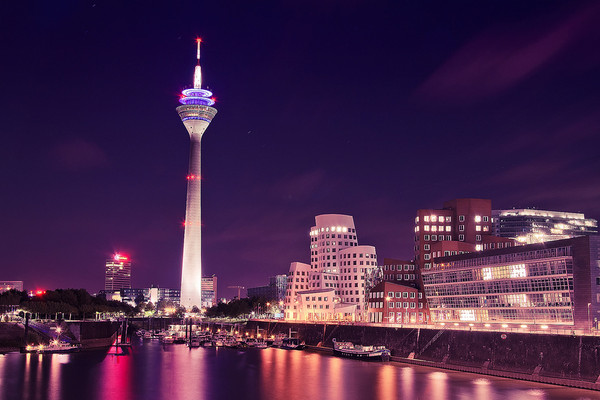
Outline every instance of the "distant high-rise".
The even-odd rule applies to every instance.
[[[131,262],[128,256],[122,255],[124,254],[115,253],[112,258],[107,260],[105,266],[105,291],[111,291],[109,292],[117,291],[121,289],[127,289],[131,288]]]
[[[183,90],[179,100],[181,105],[176,109],[190,136],[191,144],[190,148],[189,169],[187,177],[187,196],[183,253],[181,291],[181,297],[180,302],[182,306],[189,308],[195,305],[201,308],[202,302],[202,274],[201,251],[201,156],[200,145],[202,136],[217,112],[215,108],[211,107],[215,102],[210,91],[202,89],[202,77],[200,63],[200,46],[201,40],[197,38],[197,64],[195,68],[193,88]]]

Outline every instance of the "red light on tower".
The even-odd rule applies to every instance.
[[[203,40],[199,37],[197,37],[196,40],[197,43],[201,43],[202,41]]]

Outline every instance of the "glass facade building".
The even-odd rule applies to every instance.
[[[509,248],[437,258],[431,270],[422,271],[424,285],[432,320],[436,322],[500,324],[546,324],[561,325],[582,329],[597,326],[600,296],[600,236],[591,236],[520,246]]]
[[[554,211],[531,209],[510,209],[506,210],[492,210],[493,228],[494,234],[501,237],[514,239],[522,243],[537,243],[546,241],[564,239],[578,236],[598,234],[598,225],[595,219],[587,218],[581,213]]]

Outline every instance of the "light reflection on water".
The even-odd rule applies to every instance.
[[[163,346],[152,342],[132,347],[129,355],[114,356],[103,352],[87,352],[61,355],[9,354],[0,356],[0,400],[24,399],[51,400],[83,398],[93,400],[167,399],[171,400],[256,399],[320,399],[335,400],[358,399],[482,399],[486,400],[505,399],[531,400],[572,399],[600,399],[600,393],[462,373],[391,363],[370,363],[344,359],[309,352],[274,349],[240,351],[229,349],[190,349],[182,345]]]

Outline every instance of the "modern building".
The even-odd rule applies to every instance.
[[[415,243],[414,250],[416,266],[425,270],[432,267],[434,257],[459,254],[467,252],[480,251],[490,248],[501,248],[513,246],[513,240],[494,236],[492,231],[491,200],[485,199],[464,198],[444,202],[442,209],[418,209],[415,221]]]
[[[390,282],[383,281],[378,284],[369,291],[368,299],[369,309],[369,322],[387,324],[427,324],[430,319],[426,301],[423,291],[411,286]]]
[[[201,307],[205,307],[208,308],[213,306],[217,304],[217,278],[215,274],[210,277],[202,277],[202,302]]]
[[[267,285],[256,287],[251,287],[247,289],[247,294],[250,298],[254,297],[261,298],[275,302],[284,301],[285,297],[286,290],[287,284],[287,275],[277,275],[269,278],[269,284]]]
[[[23,281],[0,281],[0,293],[11,290],[23,291]]]
[[[161,288],[153,286],[150,288],[128,288],[119,290],[120,301],[126,302],[132,305],[135,305],[135,300],[142,297],[144,302],[151,302],[155,304],[164,299],[169,300],[176,304],[180,304],[180,293],[179,289]]]
[[[200,39],[197,39],[197,63],[194,74],[194,87],[183,90],[179,100],[181,105],[176,109],[190,136],[191,145],[190,149],[189,170],[187,177],[187,195],[183,253],[181,295],[181,305],[189,309],[195,305],[200,307],[202,303],[201,223],[201,156],[200,145],[203,134],[218,111],[212,106],[215,102],[210,91],[202,89],[202,77],[200,63]]]
[[[597,220],[585,217],[584,213],[579,213],[556,211],[552,211],[533,209],[510,209],[506,210],[492,210],[493,226],[493,232],[497,236],[514,239],[521,243],[537,243],[546,241],[563,239],[586,235],[594,235],[598,234],[598,224]]]
[[[437,323],[464,326],[480,325],[490,329],[516,327],[532,329],[546,329],[550,326],[586,330],[597,325],[600,309],[600,236],[583,236],[574,238],[437,258],[432,268],[422,271],[426,294],[432,320]]]
[[[119,253],[115,253],[112,258],[107,260],[105,266],[105,286],[104,290],[107,292],[115,292],[125,288],[131,288],[131,262],[128,256]]]
[[[377,268],[377,257],[375,247],[358,244],[357,234],[352,216],[337,214],[326,214],[315,216],[315,224],[310,231],[310,252],[311,264],[292,263],[288,275],[288,280],[285,304],[285,318],[291,320],[302,319],[320,314],[306,308],[308,304],[303,292],[308,291],[312,292],[321,290],[328,294],[332,288],[334,297],[321,295],[322,300],[326,297],[335,304],[335,309],[322,313],[332,319],[347,318],[350,314],[352,320],[365,321],[367,316],[366,289],[366,283],[371,271]],[[319,303],[318,307],[327,305]],[[319,296],[315,294],[315,302]]]

